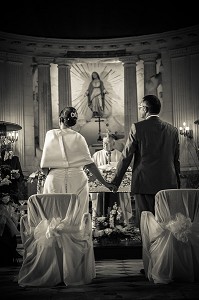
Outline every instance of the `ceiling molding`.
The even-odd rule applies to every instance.
[[[134,55],[138,55],[147,53],[160,52],[164,50],[169,50],[197,45],[199,42],[199,25],[197,25],[181,29],[162,33],[130,37],[126,38],[100,39],[87,40],[46,38],[26,36],[2,32],[0,32],[0,51],[10,53],[32,56],[40,56],[58,58],[111,58],[124,57]]]

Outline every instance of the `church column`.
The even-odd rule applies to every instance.
[[[24,56],[23,59],[23,76],[24,84],[23,82],[24,88],[24,107],[23,105],[24,112],[24,122],[22,130],[24,131],[24,142],[25,170],[30,170],[32,167],[33,163],[33,159],[35,156],[35,136],[34,117],[33,96],[33,80],[32,57],[30,56]]]
[[[2,98],[0,104],[0,116],[1,116],[0,120],[4,120],[8,122],[15,123],[21,126],[23,128],[18,132],[19,138],[14,147],[15,154],[19,156],[22,167],[24,167],[24,130],[23,126],[24,122],[24,94],[23,90],[24,86],[23,67],[23,60],[21,55],[15,54],[9,54],[5,57],[1,55],[1,63],[2,71],[0,76],[2,80],[0,87]]]
[[[140,59],[142,59],[144,63],[144,95],[151,94],[157,95],[157,90],[156,81],[155,83],[152,79],[151,81],[151,77],[156,75],[156,67],[157,53],[152,53],[148,54],[144,54],[140,55]]]
[[[6,100],[6,83],[5,85],[6,79],[6,75],[5,77],[6,71],[6,54],[2,52],[0,52],[0,101],[1,105],[0,114],[0,120],[6,120],[6,103],[9,103]]]
[[[71,65],[73,61],[69,59],[65,59],[59,58],[55,60],[58,65],[58,86],[59,104],[58,106],[59,112],[65,107],[68,106],[72,106],[71,86],[71,80],[70,71]]]
[[[38,72],[38,89],[39,115],[38,119],[39,121],[39,145],[40,149],[44,149],[43,148],[46,132],[50,129],[52,129],[52,111],[51,92],[50,71],[50,65],[51,61],[47,58],[37,58]]]
[[[170,123],[173,124],[173,108],[172,89],[172,81],[171,62],[170,54],[168,51],[164,50],[161,53],[161,58],[163,67],[162,76],[162,87],[163,85],[162,92],[163,90],[162,97],[162,106],[160,116],[161,118]]]
[[[124,70],[124,127],[125,139],[127,139],[131,125],[132,123],[137,121],[138,120],[137,99],[137,90],[136,69],[136,62],[138,61],[138,57],[136,56],[128,56],[130,57],[121,58],[119,59],[123,62]]]

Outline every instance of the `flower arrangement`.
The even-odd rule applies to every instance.
[[[0,140],[0,148],[1,152],[3,150],[11,150],[13,148],[13,144],[11,140],[9,138],[5,137],[1,137]]]
[[[0,213],[2,218],[7,213],[15,224],[17,228],[19,220],[20,216],[20,213],[18,209],[19,205],[15,203],[14,202],[10,195],[7,193],[1,193],[0,198]]]
[[[6,192],[10,191],[10,189],[9,185],[12,184],[12,180],[11,182],[12,176],[12,171],[9,165],[1,165],[0,168],[0,192]]]
[[[9,185],[11,182],[8,176],[6,176],[6,177],[2,179],[0,176],[0,186],[2,186]]]
[[[14,175],[16,170],[12,170],[10,166],[5,164],[4,166],[3,163],[0,167],[0,193],[9,193],[10,195],[13,194],[12,185],[12,180],[15,179]]]
[[[36,178],[37,181],[37,192],[38,194],[42,193],[42,191],[46,177],[46,175],[40,170],[38,170],[34,172],[29,175],[27,182],[32,183],[33,183]]]
[[[141,239],[139,229],[132,225],[127,225],[123,219],[123,214],[121,208],[115,203],[112,208],[109,212],[107,216],[96,217],[94,213],[92,217],[93,231],[93,238],[97,243],[108,244],[118,244],[123,240],[130,242],[131,241],[141,241]]]

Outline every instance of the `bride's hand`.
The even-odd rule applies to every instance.
[[[117,192],[118,188],[113,184],[109,182],[106,182],[106,187],[112,192]]]

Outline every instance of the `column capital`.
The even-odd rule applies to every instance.
[[[119,60],[125,65],[132,64],[136,64],[139,59],[138,55],[134,55],[132,56],[124,57],[120,57]]]
[[[54,63],[58,64],[58,68],[59,67],[71,66],[74,62],[74,59],[62,58],[56,58],[54,62]]]
[[[45,66],[50,65],[52,62],[53,64],[53,58],[45,57],[36,57],[34,62],[38,65],[43,66],[41,65]]]
[[[161,55],[157,53],[146,53],[148,54],[143,54],[139,55],[139,58],[145,62],[143,63],[152,62],[153,62]]]

